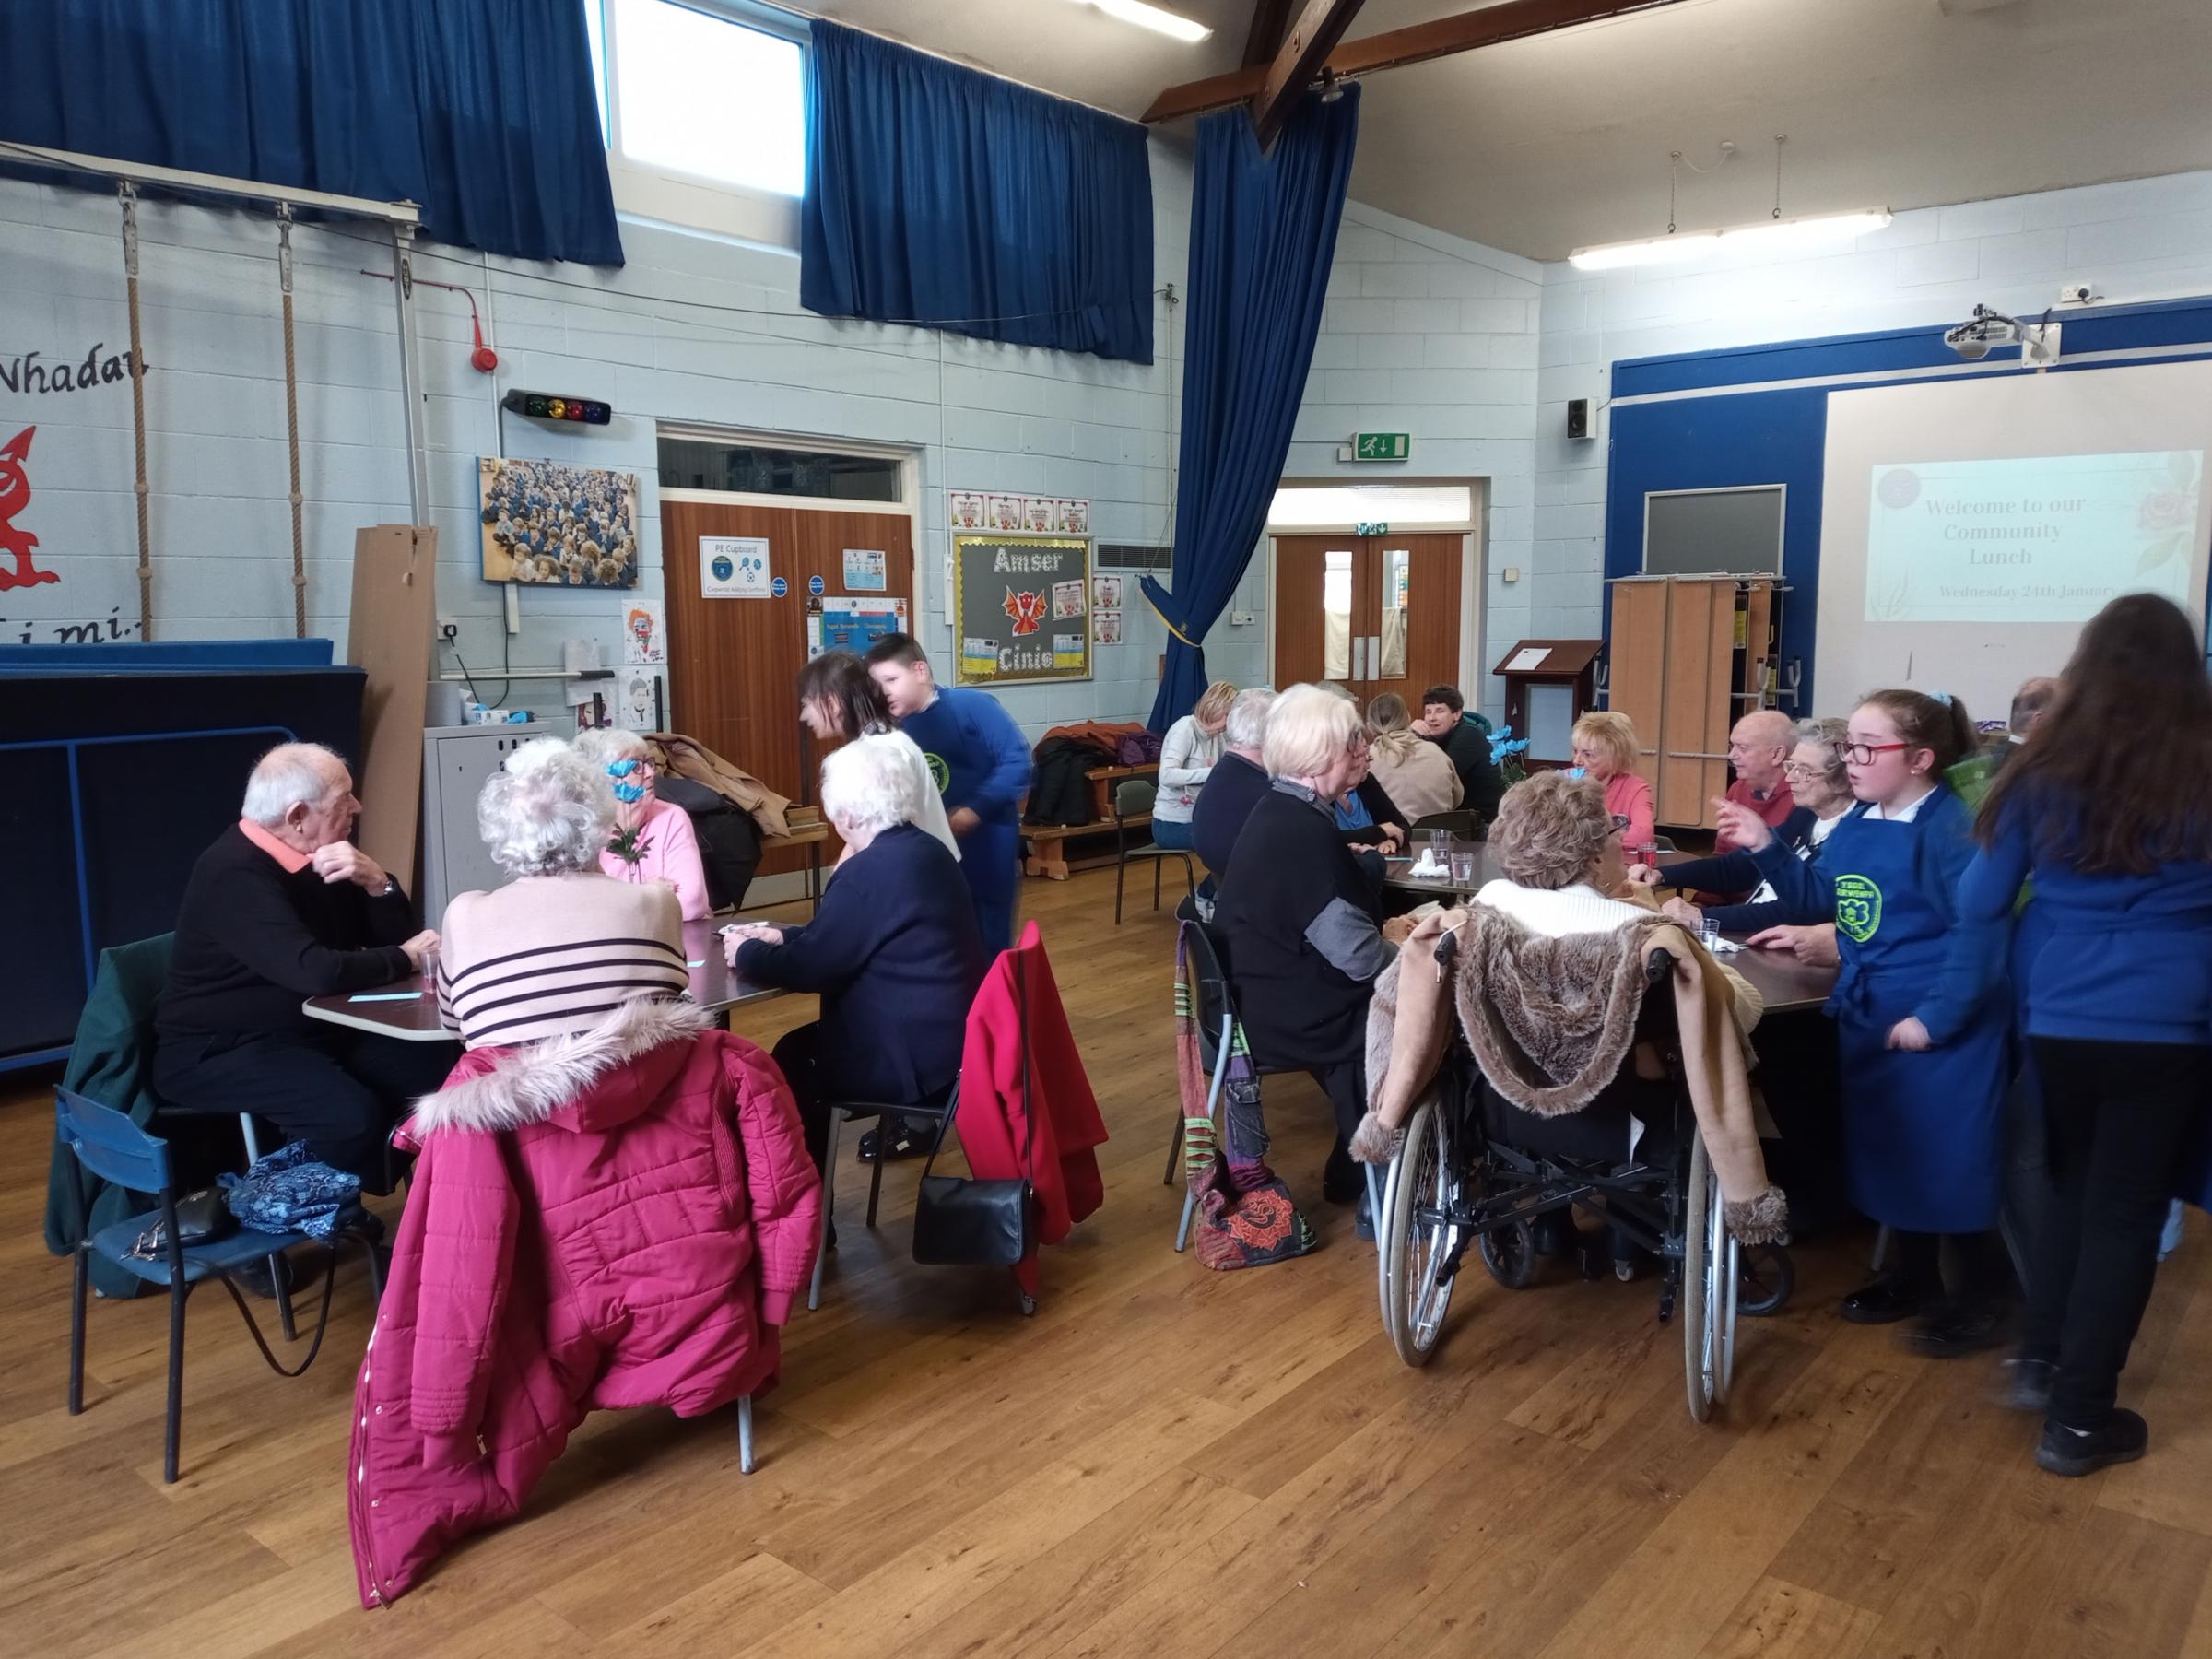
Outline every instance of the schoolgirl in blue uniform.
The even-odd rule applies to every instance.
[[[1855,1323],[1884,1324],[1919,1316],[1912,1345],[1935,1358],[1994,1347],[2004,1318],[2007,1271],[1995,1234],[2001,1187],[2001,1110],[2011,1071],[2009,1006],[2002,994],[2006,922],[1967,926],[1959,912],[1958,886],[1974,854],[1971,812],[1942,778],[1975,745],[1975,729],[1957,700],[1902,689],[1872,693],[1851,716],[1842,754],[1857,806],[1830,833],[1818,864],[1801,863],[1748,807],[1724,806],[1720,827],[1745,845],[1779,898],[1834,915],[1841,970],[1827,1011],[1837,1019],[1848,1192],[1859,1210],[1892,1230],[1895,1268],[1843,1300],[1842,1316]],[[1954,1280],[1947,1298],[1940,1258],[1946,1239],[1952,1243]]]
[[[2077,1476],[2144,1454],[2148,1432],[2140,1415],[2116,1406],[2117,1383],[2149,1297],[2168,1199],[2180,1184],[2202,1202],[2201,1172],[2183,1169],[2204,1128],[2212,1088],[2212,693],[2200,639],[2186,615],[2166,598],[2140,593],[2116,599],[2085,627],[2055,703],[1998,778],[1980,816],[1983,850],[1960,886],[1960,912],[1973,923],[2010,914],[2024,878],[2032,881],[2034,927],[2021,932],[2025,1019],[2043,1104],[2052,1197],[2030,1252],[2028,1320],[2008,1402],[2046,1416],[2036,1462],[2055,1474]],[[2119,740],[2148,712],[2157,722],[2155,744]]]

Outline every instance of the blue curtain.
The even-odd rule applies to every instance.
[[[602,140],[583,13],[579,0],[6,0],[0,4],[0,60],[8,91],[0,101],[0,138],[357,197],[418,202],[430,237],[505,255],[621,265],[622,256]]]
[[[1233,594],[1265,526],[1269,501],[1279,483],[1318,333],[1356,144],[1359,88],[1354,83],[1333,103],[1310,95],[1281,133],[1272,154],[1261,154],[1242,109],[1222,112],[1201,121],[1194,165],[1182,428],[1171,592],[1147,575],[1140,587],[1171,629],[1165,670],[1148,724],[1159,732],[1192,709],[1208,681],[1202,641]]]
[[[818,18],[807,56],[806,191],[802,206],[801,303],[822,315],[924,324],[974,336],[1148,363],[1153,359],[1153,218],[1144,127]]]

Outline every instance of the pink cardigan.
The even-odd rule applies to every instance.
[[[644,856],[634,866],[610,850],[600,853],[602,872],[618,879],[639,884],[664,879],[676,888],[684,922],[704,919],[711,912],[700,854],[688,813],[680,807],[656,798],[648,804],[641,822]]]
[[[1639,861],[1639,853],[1652,844],[1655,836],[1655,809],[1650,784],[1638,772],[1623,771],[1607,780],[1604,786],[1605,804],[1608,812],[1630,820],[1621,836],[1631,863]]]

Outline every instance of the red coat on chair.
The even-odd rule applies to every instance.
[[[359,1373],[346,1490],[362,1605],[385,1605],[406,1592],[454,1538],[512,1517],[591,1409],[664,1405],[689,1418],[763,1387],[777,1372],[780,1326],[810,1273],[818,1233],[820,1189],[791,1098],[769,1057],[687,1005],[640,999],[623,1004],[588,1031],[466,1054],[443,1089],[420,1102],[405,1133],[421,1147],[373,1333]]]
[[[1038,1240],[1055,1244],[1103,1202],[1102,1180],[1093,1149],[1109,1138],[1059,997],[1036,921],[1027,923],[1018,947],[1001,954],[982,982],[969,1014],[956,1124],[971,1172],[979,1179],[1012,1179],[1024,1173],[1023,1147],[1034,1107],[1034,1139],[1028,1171],[1039,1206]],[[1025,1290],[1034,1296],[1037,1285],[1034,1257],[1017,1268]],[[1029,1030],[1028,1088],[1025,1095],[1021,1027],[1026,1006]]]

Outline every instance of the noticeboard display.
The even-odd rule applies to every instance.
[[[973,686],[1087,679],[1091,677],[1090,545],[1088,538],[1048,535],[961,535],[954,536],[954,645],[958,684]]]

